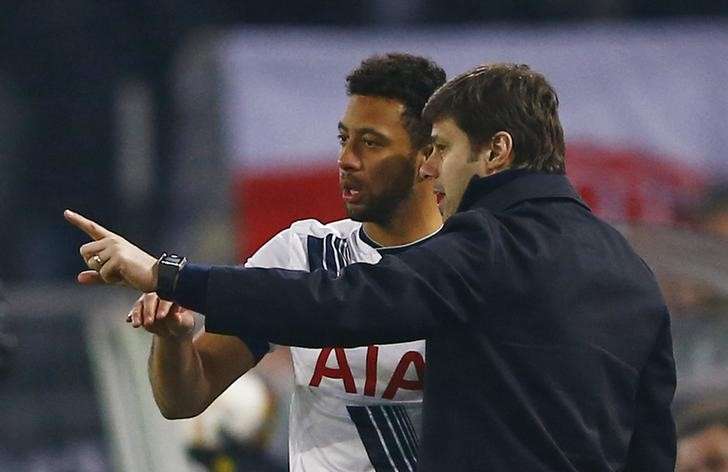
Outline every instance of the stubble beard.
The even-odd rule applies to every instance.
[[[370,222],[385,226],[389,226],[394,216],[404,202],[413,197],[415,178],[415,163],[414,156],[400,156],[391,157],[392,164],[389,169],[383,169],[382,174],[389,176],[389,181],[380,194],[376,195],[371,195],[369,200],[358,206],[346,205],[347,216],[356,222]]]

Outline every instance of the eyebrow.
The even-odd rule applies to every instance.
[[[429,140],[429,144],[447,144],[447,140],[444,139],[438,134],[434,135],[431,135]]]
[[[372,134],[381,139],[390,142],[392,139],[371,127],[365,127],[363,128],[358,128],[353,130],[360,134]],[[338,123],[338,128],[340,131],[349,132],[350,130],[341,122]]]

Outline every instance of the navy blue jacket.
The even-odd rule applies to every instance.
[[[339,277],[322,270],[311,272],[188,265],[181,273],[174,299],[182,305],[206,313],[207,331],[266,339],[279,344],[308,347],[349,346],[427,339],[423,436],[420,449],[419,471],[493,471],[672,472],[675,458],[675,433],[670,407],[676,383],[668,311],[652,272],[617,231],[594,216],[576,193],[565,176],[509,171],[470,182],[459,211],[449,219],[439,235],[396,256],[386,256],[376,265],[358,263],[347,267]]]

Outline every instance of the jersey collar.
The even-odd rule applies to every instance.
[[[378,243],[369,237],[364,230],[363,225],[359,229],[359,238],[365,243],[375,249],[380,253],[393,254],[406,250],[427,240],[437,234],[442,229],[441,225],[436,231],[408,244],[392,246],[383,246]]]

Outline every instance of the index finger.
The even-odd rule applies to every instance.
[[[95,240],[114,235],[113,233],[97,223],[81,215],[70,210],[64,210],[64,218],[70,223],[85,232],[89,236]]]

